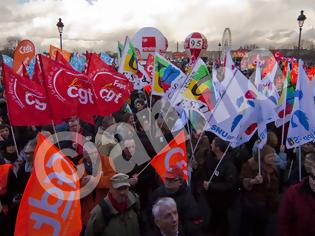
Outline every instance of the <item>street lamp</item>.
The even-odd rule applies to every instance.
[[[62,51],[62,37],[63,29],[64,25],[61,18],[59,18],[59,20],[57,24],[56,25],[58,28],[59,33],[60,37],[60,48]]]
[[[219,53],[219,58],[221,61],[220,57],[221,59],[221,45],[220,41],[218,45]]]
[[[299,36],[298,47],[298,51],[300,51],[301,35],[303,25],[305,20],[306,20],[306,16],[303,14],[304,12],[302,9],[301,12],[297,19],[299,27]]]

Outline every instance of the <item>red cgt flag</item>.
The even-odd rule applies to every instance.
[[[76,115],[83,120],[90,123],[94,123],[93,116],[95,113],[96,107],[95,96],[91,85],[87,76],[74,70],[67,69],[61,64],[43,55],[39,55],[43,75],[47,94],[48,101],[52,115],[55,120],[66,119]]]
[[[170,166],[176,166],[180,167],[183,171],[185,180],[188,181],[188,173],[187,158],[186,149],[185,136],[184,131],[182,131],[166,146],[151,160],[151,164],[155,169],[162,179],[164,181],[164,177],[166,173]]]
[[[111,67],[102,61],[97,54],[93,53],[91,55],[87,72],[94,89],[96,97],[97,109],[97,114],[101,116],[105,116],[110,114],[119,110],[120,108],[130,96],[130,92],[132,88],[130,81],[123,75],[117,72]]]
[[[47,125],[51,123],[51,119],[47,104],[47,99],[44,88],[32,81],[17,74],[10,68],[7,65],[3,64],[4,83],[5,91],[7,99],[8,112],[10,121],[12,125],[19,126],[42,125]]]
[[[73,68],[68,62],[63,55],[64,54],[61,54],[59,50],[58,52],[57,50],[56,55],[55,61],[59,62],[61,64],[66,68],[72,70],[73,70]]]
[[[40,65],[40,62],[38,56],[36,56],[36,59],[34,69],[33,79],[32,80],[37,83],[41,85],[43,88],[44,86],[44,84],[43,77]]]
[[[40,236],[44,235],[73,236],[79,236],[82,228],[81,218],[80,191],[79,179],[75,168],[69,160],[47,139],[39,132],[37,145],[35,151],[34,169],[29,179],[22,197],[17,217],[15,228],[15,236]]]

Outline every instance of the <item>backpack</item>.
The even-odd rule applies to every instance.
[[[104,197],[99,203],[98,205],[100,206],[102,213],[104,221],[103,220],[105,227],[106,227],[113,215],[110,210],[110,208],[108,204],[105,200]],[[139,224],[140,224],[140,218],[141,220],[140,213],[140,208],[137,202],[136,203],[132,205],[131,209],[134,210],[137,215]],[[131,190],[130,193],[137,198],[139,197],[134,193]]]

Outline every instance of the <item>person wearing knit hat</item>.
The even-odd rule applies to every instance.
[[[242,167],[240,177],[242,185],[242,190],[241,195],[243,204],[242,205],[241,230],[241,235],[264,235],[266,230],[267,224],[270,216],[276,212],[278,204],[279,176],[277,168],[275,164],[275,152],[274,148],[266,144],[260,151],[260,156],[261,174],[259,174],[259,162],[258,153],[252,158],[247,161]]]

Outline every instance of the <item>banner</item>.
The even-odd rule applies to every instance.
[[[49,54],[51,59],[54,60],[56,59],[56,55],[57,51],[64,57],[67,62],[69,62],[70,61],[71,53],[65,50],[62,50],[52,45],[50,45],[50,47]]]
[[[298,78],[295,92],[293,109],[291,115],[290,123],[288,131],[286,143],[286,147],[289,148],[297,147],[306,143],[313,141],[315,138],[315,117],[314,96],[313,92],[315,84],[315,80],[309,81],[306,73],[303,68],[303,61],[299,59]]]
[[[166,172],[169,168],[171,166],[177,165],[179,167],[183,170],[185,180],[188,181],[188,170],[187,161],[186,146],[185,135],[184,131],[182,131],[166,146],[151,160],[151,164],[159,175],[163,181],[165,181],[164,177]]]
[[[61,64],[66,68],[70,70],[74,70],[74,69],[68,62],[63,55],[63,54],[60,53],[60,51],[56,51],[56,54],[55,61]]]
[[[4,194],[6,194],[7,190],[7,184],[9,172],[12,167],[12,164],[1,164],[0,167],[0,196]]]
[[[39,55],[47,93],[47,97],[52,115],[54,119],[66,119],[76,115],[83,120],[90,123],[94,123],[93,115],[95,114],[96,108],[95,96],[91,85],[87,76],[74,70],[70,70],[66,68],[61,64],[43,55]]]
[[[208,107],[209,111],[213,109],[216,103],[215,93],[210,74],[205,64],[202,59],[198,58],[183,86],[181,93],[181,97],[185,99],[202,103]]]
[[[7,65],[11,68],[12,68],[13,64],[13,59],[10,57],[6,55],[2,54],[2,57],[3,63]]]
[[[4,81],[4,85],[6,93],[8,110],[9,117],[11,125],[20,126],[43,125],[47,125],[51,123],[51,119],[47,104],[47,99],[45,91],[43,87],[32,81],[26,78],[22,77],[17,74],[10,68],[7,65],[3,64]]]
[[[278,106],[277,110],[278,116],[279,118],[275,121],[275,125],[278,127],[286,123],[290,120],[290,116],[293,108],[294,100],[295,92],[294,94],[295,88],[295,84],[292,83],[291,72],[288,64],[287,68],[288,67],[286,71],[287,72],[285,81],[284,81],[282,90],[281,95],[278,101]]]
[[[75,168],[51,142],[39,132],[37,146],[35,150],[34,158],[35,158],[33,171],[29,179],[20,204],[15,227],[15,236],[40,236],[44,235],[61,236],[79,236],[82,228],[81,218],[80,195],[80,187],[79,180]]]
[[[33,43],[29,40],[22,40],[18,45],[15,50],[14,54],[13,63],[13,71],[20,75],[22,75],[23,65],[28,66],[32,59],[35,55],[35,47]]]
[[[179,94],[179,90],[183,85],[184,81],[185,83],[186,76],[182,71],[165,58],[159,54],[155,52],[154,65],[153,79],[152,88],[152,94],[157,95],[163,96],[166,95],[170,101],[173,96],[175,96]]]
[[[32,80],[43,87],[44,87],[44,82],[41,68],[40,63],[38,56],[36,56],[36,59],[34,68],[34,72]]]
[[[69,63],[70,63],[71,66],[76,70],[80,72],[84,72],[86,60],[85,56],[82,55],[78,53],[74,53],[71,58]]]
[[[112,68],[106,64],[94,53],[93,53],[90,59],[89,68],[88,66],[87,74],[93,86],[95,92],[96,98],[97,110],[97,114],[101,116],[106,116],[111,114],[119,110],[126,100],[130,98],[130,94],[132,90],[132,85],[128,79],[123,75],[117,72]]]
[[[106,63],[106,64],[111,66],[113,64],[114,60],[114,59],[110,57],[107,53],[103,52],[101,52],[100,57],[102,60],[102,61]]]
[[[118,70],[120,73],[128,72],[132,74],[137,74],[138,68],[138,62],[136,53],[135,49],[133,45],[129,39],[129,37],[126,37],[126,39],[123,52],[122,53],[120,64]]]

